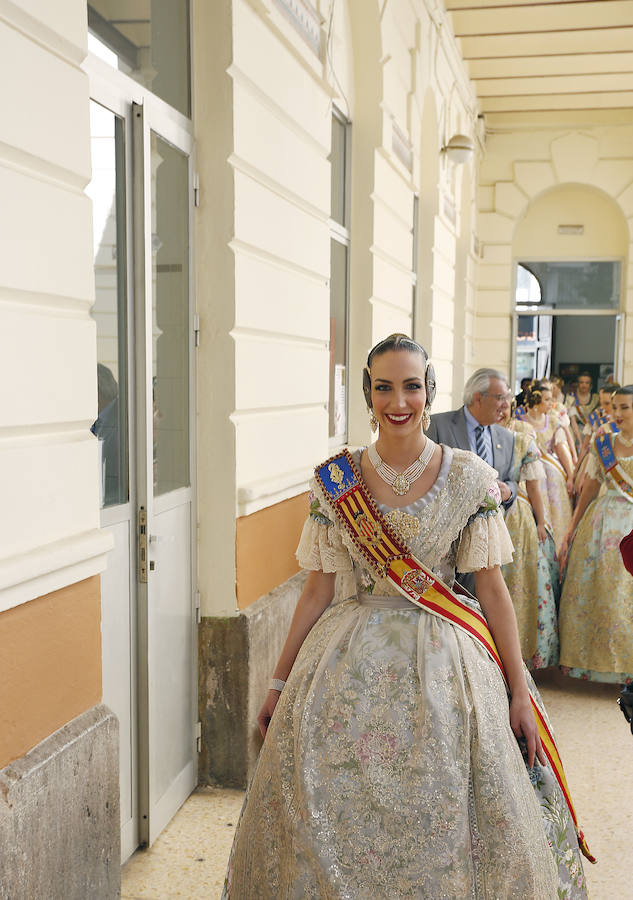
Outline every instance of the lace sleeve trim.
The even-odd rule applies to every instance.
[[[539,459],[531,460],[521,466],[519,481],[536,481],[543,480],[547,477],[543,466]]]
[[[462,534],[457,556],[457,570],[463,572],[471,572],[506,564],[512,561],[514,548],[501,511],[497,512],[491,515],[483,516],[478,515],[467,525]]]
[[[335,525],[326,525],[316,521],[309,515],[304,525],[296,555],[300,566],[305,569],[327,573],[342,572],[349,572],[353,569],[349,553],[343,544],[339,533]]]

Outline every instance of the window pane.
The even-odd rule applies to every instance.
[[[346,378],[347,356],[347,261],[348,247],[337,241],[331,240],[330,319],[329,436],[345,438],[347,431],[347,393]]]
[[[340,224],[346,227],[346,205],[345,182],[346,160],[346,125],[335,116],[332,116],[331,170],[331,218]]]
[[[92,101],[90,105],[91,130],[92,180],[87,190],[93,205],[95,297],[92,315],[96,322],[97,339],[98,416],[91,429],[99,440],[100,488],[101,507],[127,502],[128,497],[127,384],[127,313],[126,290],[124,151],[123,124],[113,113]]]
[[[190,59],[189,36],[189,0],[137,0],[131,5],[128,0],[92,0],[88,5],[89,50],[149,89],[186,116],[190,116]]]
[[[188,192],[188,158],[152,132],[151,139],[152,204],[152,283],[152,356],[154,467],[154,493],[161,494],[189,484],[189,367]]]
[[[527,270],[534,276],[540,286],[542,304],[556,309],[575,308],[581,309],[618,308],[620,287],[620,263],[616,261],[588,261],[577,260],[556,262],[532,262],[519,264],[517,275],[517,303],[536,302],[537,288],[532,289],[532,296],[527,299],[520,299],[519,286],[526,277],[522,274],[522,269]],[[529,290],[529,285],[534,283],[526,280],[525,288]]]

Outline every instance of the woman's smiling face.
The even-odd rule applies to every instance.
[[[426,403],[425,376],[425,367],[426,361],[422,354],[405,350],[391,350],[374,357],[371,366],[371,394],[373,410],[381,429],[390,434],[408,435],[421,428],[422,418]]]
[[[615,421],[619,428],[629,434],[633,433],[633,396],[622,394],[615,394],[612,399],[612,414]]]

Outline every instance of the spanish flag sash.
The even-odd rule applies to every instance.
[[[486,651],[498,668],[507,685],[503,664],[484,616],[471,608],[414,556],[403,541],[398,538],[381,513],[366,486],[349,452],[345,450],[315,468],[316,480],[359,556],[379,577],[389,579],[397,590],[414,604],[460,628],[480,644]],[[552,735],[536,700],[530,692],[531,701],[543,748],[564,796],[575,826],[581,851],[590,862],[597,861],[591,854],[578,824],[559,753]]]
[[[613,443],[615,437],[607,432],[596,437],[594,442],[598,456],[606,476],[610,476],[620,492],[629,502],[633,503],[633,481],[620,465],[615,453]]]

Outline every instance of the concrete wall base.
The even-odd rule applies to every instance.
[[[108,708],[100,704],[75,718],[25,755],[0,771],[0,899],[5,900],[32,900],[37,897],[55,900],[83,900],[90,898],[109,900],[120,896],[119,746],[118,721]]]
[[[203,784],[218,784],[229,787],[246,788],[261,746],[261,738],[256,723],[256,717],[267,692],[270,678],[282,648],[296,604],[308,574],[302,571],[234,617],[204,617],[199,628],[199,713],[202,726],[202,749],[199,760],[199,781]]]

